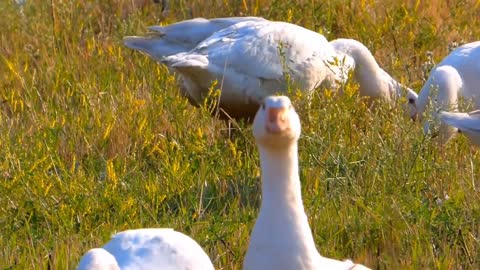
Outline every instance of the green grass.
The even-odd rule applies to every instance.
[[[346,37],[358,39],[370,48],[381,65],[392,75],[418,91],[423,83],[422,65],[427,59],[426,51],[432,51],[437,62],[447,54],[449,42],[472,41],[480,36],[479,7],[477,1],[441,1],[425,3],[418,1],[247,1],[171,1],[170,15],[163,17],[158,6],[132,9],[128,1],[50,1],[30,0],[22,13],[9,0],[0,3],[0,124],[0,269],[74,269],[84,251],[107,242],[113,232],[132,228],[149,227],[172,227],[191,236],[203,246],[218,269],[240,269],[260,203],[258,154],[249,127],[241,124],[230,138],[223,122],[210,116],[206,109],[192,107],[181,97],[174,77],[152,60],[122,46],[122,36],[144,33],[146,26],[163,22],[169,23],[195,16],[213,17],[241,15],[253,15],[296,23],[322,33],[329,39]],[[336,96],[328,92],[315,93],[312,103],[299,110],[303,124],[303,134],[300,142],[301,176],[304,201],[316,242],[321,254],[337,258],[350,258],[377,269],[480,269],[480,154],[461,135],[442,148],[423,136],[421,126],[407,120],[400,109],[382,105],[375,111],[368,111],[350,84],[346,96]]]

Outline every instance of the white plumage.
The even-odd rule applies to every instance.
[[[475,145],[480,146],[480,110],[476,110],[469,113],[445,112],[440,112],[440,120],[446,124],[456,128],[462,133]]]
[[[301,131],[300,121],[298,116],[287,97],[267,97],[256,115],[253,125],[253,131],[260,155],[260,162],[262,174],[262,185],[261,208],[251,236],[249,247],[242,267],[246,270],[281,269],[287,270],[318,269],[369,269],[364,266],[355,264],[348,260],[340,261],[321,256],[317,251],[302,201],[299,175],[298,170],[298,141]]]
[[[214,80],[218,82],[217,87],[222,90],[219,102],[221,108],[232,118],[253,117],[263,98],[278,92],[285,93],[290,85],[294,89],[301,89],[309,95],[317,86],[336,88],[339,83],[344,83],[348,77],[348,72],[355,66],[355,78],[359,81],[362,94],[374,97],[392,98],[392,91],[396,96],[400,94],[400,85],[380,68],[367,48],[357,41],[351,40],[340,40],[330,43],[320,34],[296,25],[284,22],[276,22],[254,17],[235,17],[209,20],[195,19],[159,28],[151,27],[162,34],[145,37],[125,37],[126,46],[146,53],[178,73],[182,81],[182,93],[195,104],[200,103],[208,94]],[[341,59],[347,60],[343,64]]]
[[[458,108],[459,100],[464,99],[468,101],[473,101],[474,109],[480,109],[480,41],[476,41],[457,48],[440,62],[431,72],[427,81],[422,88],[415,103],[416,110],[411,117],[417,117],[422,121],[426,120],[424,128],[426,132],[437,133],[441,136],[441,142],[446,142],[456,133],[456,129],[447,126],[439,121],[438,111],[455,111],[463,108]]]
[[[214,268],[208,256],[198,244],[191,238],[183,234],[172,229],[165,228],[153,229],[141,229],[124,231],[117,234],[102,248],[93,249],[86,253],[79,263],[77,270],[114,270],[118,269],[127,270],[153,270],[162,269],[167,270],[186,269],[213,270]],[[119,264],[115,269],[115,263]]]

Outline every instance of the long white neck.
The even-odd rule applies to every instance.
[[[303,206],[298,168],[297,144],[295,143],[286,149],[280,150],[258,146],[261,159],[262,179],[262,203],[259,215],[252,234],[248,251],[245,260],[244,269],[316,269],[321,258],[316,248]]]
[[[262,208],[271,206],[275,207],[281,205],[282,207],[293,208],[297,211],[304,212],[303,204],[301,196],[301,191],[298,167],[298,147],[296,143],[285,149],[272,149],[259,146],[262,176]]]
[[[377,98],[384,98],[388,99],[395,98],[401,95],[403,86],[396,81],[379,66],[369,49],[361,43],[352,39],[338,39],[331,42],[337,52],[346,54],[353,58],[355,62],[355,69],[354,76],[360,87],[360,94],[366,96]]]
[[[357,64],[355,71],[355,77],[360,86],[360,92],[362,95],[371,96],[377,98],[383,97],[389,99],[400,95],[398,83],[379,66],[371,52],[361,43],[353,43],[352,47],[352,56]]]

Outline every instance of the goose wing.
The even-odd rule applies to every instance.
[[[447,112],[444,111],[440,112],[440,116],[441,120],[447,124],[457,128],[464,132],[466,131],[478,133],[480,134],[480,110],[477,110],[469,113]]]
[[[141,51],[149,55],[157,60],[161,60],[162,57],[188,51],[192,49],[205,39],[214,33],[222,29],[240,22],[249,21],[265,21],[265,19],[258,17],[229,17],[227,18],[221,18],[211,19],[197,18],[183,21],[165,26],[153,26],[149,27],[150,33],[145,36],[128,36],[124,37],[124,43],[127,47]]]

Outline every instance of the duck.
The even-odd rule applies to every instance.
[[[440,135],[439,143],[443,144],[447,142],[457,133],[457,129],[441,121],[439,111],[445,111],[454,113],[463,108],[458,108],[459,102],[462,99],[472,102],[473,110],[480,109],[480,77],[480,41],[475,41],[456,48],[447,56],[431,71],[427,80],[420,91],[417,98],[414,103],[415,108],[411,116],[413,119],[417,119],[424,124],[424,133],[434,135]]]
[[[380,68],[367,48],[357,41],[344,39],[331,43],[321,34],[291,23],[267,20],[259,17],[235,17],[231,18],[204,19],[200,18],[186,21],[159,28],[153,27],[149,28],[157,33],[146,37],[124,37],[124,43],[128,47],[145,53],[166,66],[180,77],[182,95],[186,96],[194,106],[202,103],[203,99],[210,95],[213,82],[217,82],[217,87],[221,89],[217,104],[221,115],[227,118],[242,118],[253,119],[264,97],[277,93],[287,94],[290,89],[302,89],[308,97],[317,88],[325,88],[336,89],[347,81],[349,72],[354,69],[363,94],[368,95],[375,93],[374,97],[391,97],[390,93],[384,94],[384,92],[397,91],[398,84]],[[369,69],[376,69],[373,77],[368,75]]]
[[[114,235],[110,241],[101,248],[95,248],[88,251],[81,259],[76,270],[146,270],[169,269],[188,269],[211,270],[215,269],[209,257],[197,242],[188,236],[171,228],[143,228],[123,231]]]
[[[452,112],[440,111],[440,120],[446,124],[457,129],[459,133],[463,134],[468,138],[470,142],[477,146],[480,146],[480,110],[476,110],[468,113],[456,112]]]
[[[301,134],[301,125],[299,117],[291,103],[290,99],[285,96],[268,96],[263,102],[254,119],[253,126],[253,132],[260,158],[261,176],[261,207],[253,229],[243,266],[243,270],[278,269],[305,270],[314,269],[369,269],[361,264],[356,264],[349,260],[342,261],[324,257],[317,251],[314,240],[303,205],[298,163],[298,141]]]

